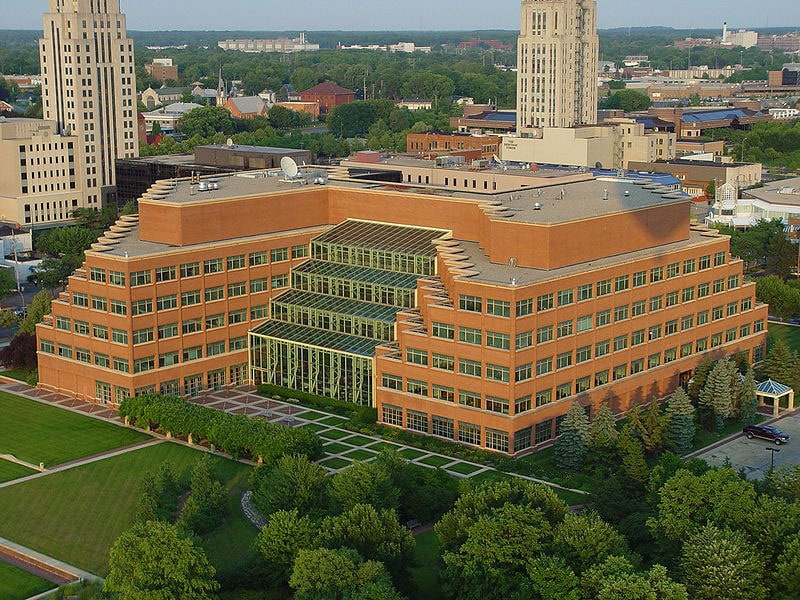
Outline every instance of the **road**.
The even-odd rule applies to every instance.
[[[23,283],[21,286],[24,299],[24,305],[29,307],[33,297],[41,290],[32,283]],[[20,297],[20,294],[15,292],[11,297],[3,298],[0,302],[0,306],[4,309],[8,308],[12,309],[21,306],[23,298]],[[0,347],[6,346],[13,336],[17,328],[0,328]]]

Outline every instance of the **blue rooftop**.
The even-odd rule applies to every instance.
[[[769,379],[756,385],[756,391],[779,396],[791,392],[791,388],[778,382]]]
[[[746,118],[758,114],[750,110],[742,108],[727,108],[718,110],[693,112],[691,113],[684,113],[681,117],[682,122],[706,122],[716,120],[732,120],[736,118]]]
[[[516,112],[507,112],[489,111],[485,113],[476,117],[481,120],[488,120],[510,122],[516,122]]]

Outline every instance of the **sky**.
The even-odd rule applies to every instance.
[[[297,3],[278,0],[121,0],[130,30],[253,30],[257,31],[372,30],[450,30],[517,29],[519,25],[519,0],[491,2],[484,0],[374,0],[343,1],[331,0],[301,0]],[[795,0],[700,0],[598,0],[598,28],[637,26],[668,26],[683,29],[720,27],[724,20],[733,28],[747,28],[800,26],[800,3]],[[0,29],[42,29],[41,15],[47,9],[47,0],[0,0]]]

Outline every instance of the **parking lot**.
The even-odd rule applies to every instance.
[[[743,470],[748,479],[761,479],[768,472],[773,453],[775,467],[786,464],[800,464],[800,414],[794,414],[779,419],[772,424],[791,436],[791,440],[785,444],[778,446],[767,440],[755,438],[747,439],[743,434],[720,446],[704,451],[696,456],[715,466],[722,466],[728,458],[735,471]],[[779,449],[779,452],[772,453],[766,449]]]

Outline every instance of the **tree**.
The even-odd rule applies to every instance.
[[[210,532],[220,524],[225,515],[227,496],[227,492],[221,482],[212,478],[210,458],[208,454],[203,454],[201,458],[197,460],[192,470],[190,495],[184,504],[181,516],[180,522],[199,535]]]
[[[602,563],[595,566],[584,574],[581,584],[584,600],[688,600],[688,595],[684,586],[670,579],[665,568],[660,565],[655,565],[646,573],[636,573],[628,560],[620,556],[611,556]]]
[[[298,120],[296,111],[283,106],[275,105],[269,109],[268,116],[269,124],[276,129],[289,129],[297,126]]]
[[[800,359],[795,351],[791,350],[787,344],[783,339],[779,338],[768,352],[764,367],[764,372],[769,378],[789,386],[796,390],[800,390]]]
[[[69,258],[58,259],[54,258],[48,258],[41,261],[33,272],[32,279],[38,286],[47,290],[54,290],[65,285],[69,277],[74,271],[80,263]]]
[[[562,557],[578,576],[592,566],[601,562],[611,555],[625,555],[628,551],[627,545],[624,538],[610,525],[606,523],[594,512],[589,512],[579,515],[567,514],[562,522],[555,527],[554,531],[552,548],[556,555]]]
[[[357,462],[351,467],[333,476],[330,487],[330,496],[341,510],[345,511],[359,504],[369,504],[378,509],[397,509],[399,505],[398,491],[392,483],[391,478],[380,466],[373,463]]]
[[[152,136],[156,136],[161,134],[161,127],[159,122],[158,121],[154,121],[151,130],[151,134]]]
[[[690,381],[688,388],[688,394],[691,400],[697,402],[704,387],[710,372],[714,365],[714,361],[709,358],[705,358],[695,370],[694,375]]]
[[[739,407],[739,413],[740,419],[743,425],[750,425],[756,422],[757,415],[758,399],[756,393],[756,386],[754,372],[752,368],[748,368],[744,381],[742,384],[742,390]]]
[[[780,231],[773,234],[768,244],[766,258],[766,269],[770,272],[785,280],[791,275],[793,270],[797,264],[797,251],[794,247],[793,243],[789,240],[785,232]]]
[[[631,435],[639,439],[648,453],[653,454],[662,447],[665,441],[666,432],[668,425],[668,421],[666,416],[662,415],[659,404],[655,401],[651,401],[643,414],[639,405],[635,405],[629,410],[627,415],[628,419],[625,428]]]
[[[310,461],[307,456],[291,455],[282,457],[272,464],[259,466],[253,473],[251,480],[253,487],[255,505],[267,516],[279,510],[296,510],[303,515],[317,516],[323,513],[326,505],[326,494],[330,479],[324,468]]]
[[[681,561],[686,586],[693,600],[762,600],[766,598],[767,592],[763,582],[764,564],[750,547],[742,534],[738,532],[719,529],[712,525],[706,525],[689,538],[684,545]]]
[[[44,316],[51,312],[52,297],[48,291],[42,290],[35,295],[28,307],[28,313],[22,321],[16,335],[35,335],[35,327],[37,323],[41,322]]]
[[[196,108],[184,114],[178,121],[178,129],[185,135],[189,137],[197,135],[205,137],[210,137],[219,132],[225,134],[230,134],[234,132],[235,124],[234,120],[228,110],[222,107],[210,106]]]
[[[619,436],[612,411],[607,403],[603,403],[591,422],[590,431],[591,440],[590,445],[593,448],[606,448],[614,446]]]
[[[556,442],[554,450],[554,458],[558,467],[574,470],[578,470],[583,466],[588,444],[591,440],[591,433],[589,420],[583,407],[577,402],[573,402],[561,424],[561,434]]]
[[[641,441],[632,435],[627,426],[618,440],[618,446],[620,451],[622,462],[622,470],[628,478],[640,484],[644,483],[648,479],[649,473],[645,457],[645,450]]]
[[[727,358],[716,362],[709,375],[708,379],[700,395],[699,404],[713,414],[715,430],[722,429],[724,420],[731,416],[733,409],[733,392],[731,384],[731,377],[732,365]]]
[[[278,511],[271,514],[267,525],[262,528],[255,543],[256,548],[264,559],[268,570],[282,583],[288,583],[298,553],[302,550],[315,548],[316,544],[316,528],[308,516],[299,516],[297,509],[290,511]]]
[[[633,89],[623,89],[615,92],[609,96],[607,100],[603,103],[603,108],[612,109],[621,109],[625,112],[634,112],[648,109],[652,103],[648,95]]]
[[[121,600],[212,600],[220,585],[214,580],[215,569],[208,561],[203,552],[190,538],[186,537],[177,526],[158,521],[151,521],[135,525],[116,540],[109,553],[109,572],[103,589],[110,592],[116,592]]]
[[[668,433],[671,444],[675,451],[679,453],[684,453],[688,452],[692,449],[695,432],[695,423],[694,418],[695,410],[688,396],[682,387],[678,387],[674,392],[667,403],[666,413],[668,420]]]
[[[526,566],[526,572],[530,581],[528,585],[530,597],[540,600],[580,600],[579,580],[573,571],[560,556],[542,555],[531,559]]]
[[[800,589],[800,533],[795,533],[793,537],[785,544],[785,549],[779,557],[775,566],[775,583],[774,588],[777,593],[776,597],[782,600],[795,600]]]
[[[708,184],[706,185],[705,192],[707,199],[714,199],[716,196],[716,180],[709,180]]]
[[[18,334],[14,336],[9,344],[0,350],[0,364],[2,364],[7,368],[19,368],[31,370],[36,368],[37,364],[37,347],[36,336],[32,334]]]
[[[357,553],[350,549],[315,549],[311,550],[301,550],[298,554],[289,584],[295,590],[294,599],[299,600],[402,600],[393,587],[386,571],[381,563],[374,561],[362,561]]]

